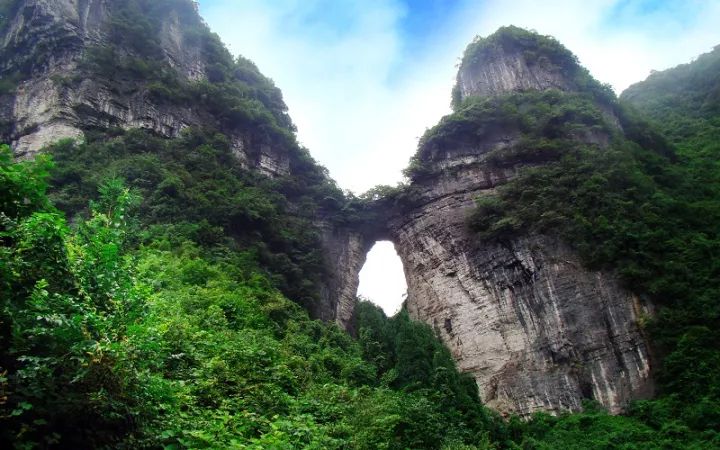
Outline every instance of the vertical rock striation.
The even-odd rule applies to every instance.
[[[567,79],[559,67],[552,64],[548,60],[528,61],[524,55],[514,49],[497,46],[488,51],[481,61],[467,62],[460,67],[457,77],[457,85],[462,98],[473,96],[485,97],[514,91],[541,90],[553,88],[567,91],[577,89],[573,82]]]
[[[318,224],[328,272],[321,295],[322,302],[311,312],[312,316],[325,321],[335,321],[340,327],[352,332],[354,331],[352,322],[359,281],[359,273],[365,262],[369,251],[374,243],[373,237],[357,230],[341,227],[326,222],[322,222]]]
[[[500,411],[525,415],[538,411],[579,410],[583,398],[596,399],[614,413],[622,410],[630,400],[652,393],[652,366],[648,346],[637,321],[653,309],[622,288],[612,274],[587,270],[572,249],[558,239],[541,235],[521,235],[499,242],[479,242],[466,226],[468,213],[473,210],[475,197],[486,195],[515,176],[524,166],[542,164],[543,158],[524,159],[516,153],[511,163],[497,164],[497,155],[523,145],[525,132],[519,122],[488,127],[472,141],[451,140],[421,149],[418,161],[426,170],[408,186],[409,194],[394,202],[378,201],[368,213],[374,223],[340,225],[319,214],[316,223],[328,268],[319,301],[311,314],[351,330],[358,275],[370,248],[379,239],[391,239],[403,260],[409,291],[407,308],[412,317],[432,325],[450,349],[462,370],[475,376],[484,402]],[[210,107],[169,102],[152,95],[148,80],[125,80],[86,69],[87,57],[93,50],[107,48],[112,38],[112,9],[119,4],[109,0],[17,0],[12,16],[0,27],[0,75],[5,79],[18,79],[17,88],[0,93],[0,140],[10,140],[18,157],[30,156],[44,146],[60,138],[82,138],[89,128],[144,128],[164,137],[175,137],[189,126],[211,126],[228,135],[236,157],[248,167],[274,177],[292,173],[291,158],[261,131],[222,122]],[[510,27],[493,37],[472,43],[460,68],[453,101],[456,106],[469,97],[489,97],[549,89],[579,93],[589,90],[586,73],[569,52],[553,41]],[[183,32],[188,25],[204,26],[194,10],[188,15],[172,7],[162,17],[157,38],[161,63],[187,84],[211,78],[214,67],[206,61],[207,47]],[[622,128],[610,105],[598,102],[597,126],[568,131],[566,142],[602,150]],[[120,57],[133,57],[132,49],[122,49]],[[192,8],[192,2],[177,1],[174,5]]]
[[[127,80],[120,74],[105,75],[87,67],[88,56],[92,51],[110,48],[113,37],[112,21],[118,17],[114,10],[122,3],[108,0],[17,0],[12,16],[0,32],[0,75],[4,78],[18,78],[17,88],[0,96],[0,126],[0,141],[10,141],[17,157],[30,157],[43,147],[62,138],[82,138],[87,129],[117,127],[128,129],[143,128],[165,137],[177,137],[186,127],[211,125],[229,134],[238,158],[249,166],[271,176],[288,174],[290,167],[290,158],[261,133],[219,123],[212,111],[200,105],[169,102],[154,96],[147,80]],[[186,33],[187,29],[205,27],[189,2],[169,3],[163,14],[156,39],[160,50],[156,62],[165,66],[185,82],[196,82],[208,78],[208,67],[206,41],[191,33]],[[136,57],[132,48],[123,47],[114,57]]]
[[[434,180],[426,185],[424,195],[433,199],[389,222],[390,232],[404,265],[408,286],[407,309],[412,317],[430,324],[450,349],[460,369],[473,375],[478,383],[483,402],[499,411],[527,415],[539,411],[578,411],[583,399],[595,399],[614,413],[620,412],[629,400],[651,394],[650,359],[645,340],[637,324],[640,315],[651,312],[638,299],[620,287],[617,280],[609,274],[585,270],[576,254],[559,240],[543,236],[525,236],[500,244],[479,244],[467,228],[467,215],[474,205],[474,197],[490,190],[510,174],[473,169]]]
[[[543,164],[542,159],[510,158],[510,164],[497,164],[493,157],[523,143],[523,125],[512,122],[491,124],[478,139],[467,141],[448,139],[441,144],[421,149],[420,156],[426,174],[412,181],[415,200],[403,213],[392,216],[388,222],[389,232],[403,261],[409,290],[407,308],[411,316],[432,325],[453,353],[460,369],[475,376],[483,401],[499,411],[526,416],[537,411],[579,411],[583,399],[595,399],[614,413],[621,412],[630,400],[652,394],[651,361],[647,343],[638,323],[642,315],[652,314],[651,305],[645,305],[621,286],[614,275],[585,269],[578,255],[559,239],[541,235],[521,235],[498,242],[479,241],[467,227],[467,216],[474,208],[474,198],[489,194],[527,165]],[[556,41],[511,27],[470,45],[458,73],[455,104],[469,97],[485,97],[552,89],[572,93],[581,92],[587,72],[577,65],[575,58]],[[622,130],[611,106],[598,99],[596,124],[581,132],[573,127],[564,138],[569,146],[589,146],[602,152],[614,135]]]

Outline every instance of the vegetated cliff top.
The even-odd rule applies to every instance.
[[[448,158],[450,154],[482,159],[497,167],[511,167],[517,164],[540,163],[556,159],[579,143],[607,145],[611,136],[621,129],[620,123],[626,119],[611,88],[595,80],[586,69],[579,64],[576,56],[554,38],[513,26],[507,26],[484,38],[476,38],[466,49],[457,76],[457,83],[453,91],[453,112],[424,134],[406,173],[414,181],[442,170],[443,165],[433,163]],[[501,151],[487,151],[495,141],[513,144]]]
[[[154,124],[142,126],[167,137],[176,136],[181,125],[211,126],[229,134],[255,135],[257,142],[299,155],[293,134],[295,130],[280,91],[252,62],[242,57],[234,58],[219,39],[200,18],[191,0],[142,0],[73,2],[69,1],[41,2],[26,0],[5,0],[0,6],[5,17],[0,33],[0,95],[15,96],[20,85],[27,98],[39,92],[42,83],[51,80],[60,100],[45,115],[28,113],[28,117],[16,117],[23,112],[16,108],[0,121],[14,123],[14,129],[0,131],[0,140],[15,141],[52,122],[61,122],[70,127],[85,129],[89,124],[130,128],[151,120]],[[20,103],[32,105],[38,103],[31,99]],[[153,114],[169,118],[149,117]]]
[[[573,69],[579,66],[577,57],[556,39],[552,36],[542,35],[536,32],[515,26],[509,25],[500,28],[492,34],[486,37],[476,36],[474,40],[467,46],[463,55],[462,65],[476,65],[486,63],[496,57],[509,53],[521,53],[531,63],[540,62],[544,59],[553,64],[564,68]]]
[[[216,35],[209,30],[189,0],[43,0],[19,0],[6,31],[0,38],[0,81],[9,80],[5,94],[0,91],[0,142],[29,135],[46,124],[60,123],[85,134],[83,139],[56,143],[49,148],[55,159],[52,193],[60,208],[72,216],[85,207],[105,178],[121,177],[142,196],[142,223],[169,227],[188,222],[190,228],[210,230],[221,241],[227,236],[244,247],[257,247],[259,265],[277,281],[276,286],[298,303],[309,304],[324,291],[317,285],[325,269],[314,221],[319,216],[329,222],[342,220],[343,193],[298,142],[280,90],[245,57],[234,58]],[[3,109],[4,104],[18,104],[17,98],[44,108]],[[53,142],[66,136],[48,133]],[[262,170],[282,165],[282,170]]]
[[[555,38],[514,26],[504,26],[488,37],[477,37],[467,46],[461,62],[452,96],[452,107],[457,110],[464,98],[472,96],[489,96],[514,91],[555,88],[563,90],[592,92],[600,99],[611,101],[615,98],[610,87],[595,80],[585,68],[580,65],[576,56]]]

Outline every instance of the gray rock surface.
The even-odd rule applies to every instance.
[[[574,83],[566,79],[558,67],[548,64],[536,63],[530,64],[522,53],[508,51],[501,47],[497,47],[489,58],[472,64],[465,62],[460,67],[457,78],[457,83],[460,90],[461,98],[472,96],[486,97],[513,91],[542,90],[554,88],[567,91],[575,89]]]
[[[153,100],[147,88],[119,89],[120,81],[96,76],[77,80],[69,79],[83,73],[80,67],[85,51],[90,47],[101,46],[107,43],[110,0],[21,0],[17,12],[0,37],[0,73],[10,74],[22,67],[32,67],[30,75],[25,77],[14,93],[0,96],[0,123],[11,124],[9,128],[0,127],[0,140],[11,142],[15,155],[21,158],[30,157],[46,145],[64,138],[83,139],[83,129],[94,126],[148,129],[161,136],[176,137],[188,126],[213,124],[214,120],[211,114],[196,106],[181,106]],[[193,81],[205,79],[206,71],[201,44],[185,40],[178,12],[170,9],[164,18],[159,39],[166,63],[177,71],[180,76]],[[270,176],[289,173],[289,157],[283,150],[274,148],[261,137],[234,129],[225,130],[230,135],[238,159]]]
[[[563,243],[545,236],[524,236],[502,244],[478,243],[466,227],[466,216],[473,206],[474,197],[491,191],[496,184],[511,174],[494,173],[476,167],[428,184],[424,196],[434,199],[389,222],[390,233],[404,265],[408,288],[407,308],[412,317],[430,324],[450,349],[461,371],[471,373],[477,381],[483,401],[496,410],[525,416],[537,411],[578,411],[584,398],[594,398],[614,413],[621,412],[629,400],[652,394],[651,365],[646,340],[638,324],[640,317],[651,314],[651,308],[623,289],[613,275],[585,270],[577,256]]]
[[[363,232],[346,228],[340,228],[325,222],[318,222],[318,226],[325,255],[326,263],[329,271],[321,297],[322,301],[311,314],[315,317],[325,321],[334,321],[342,328],[353,331],[353,326],[352,322],[359,282],[359,273],[365,263],[367,254],[374,243],[374,239]]]
[[[653,307],[623,288],[612,274],[585,269],[577,254],[557,238],[540,235],[519,236],[501,243],[480,242],[467,227],[467,217],[473,211],[475,198],[492,193],[495,188],[513,177],[517,168],[497,169],[483,163],[484,155],[494,146],[505,146],[515,138],[511,135],[498,136],[490,147],[449,151],[434,163],[442,169],[434,176],[415,183],[416,201],[402,209],[392,208],[378,214],[387,217],[387,235],[394,244],[403,263],[408,289],[406,305],[411,317],[430,324],[451,351],[461,371],[472,374],[477,381],[483,402],[498,411],[526,416],[538,411],[580,411],[583,399],[595,399],[613,413],[621,413],[631,400],[650,396],[653,392],[652,361],[646,337],[639,323],[653,313]]]

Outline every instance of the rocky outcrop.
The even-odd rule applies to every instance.
[[[493,172],[477,166],[435,179],[424,187],[423,197],[433,199],[388,222],[390,233],[404,265],[408,288],[407,308],[412,318],[431,324],[454,355],[460,370],[472,374],[477,381],[483,401],[498,411],[526,416],[537,411],[578,411],[583,399],[595,399],[615,413],[621,412],[629,400],[652,394],[651,365],[646,342],[638,323],[642,315],[651,314],[651,309],[621,287],[613,275],[586,270],[577,256],[563,243],[545,236],[525,236],[502,244],[478,242],[467,228],[467,214],[472,210],[475,197],[489,191],[513,174]]]
[[[553,88],[563,90],[571,90],[575,88],[574,83],[568,80],[559,67],[551,64],[538,62],[531,64],[522,54],[515,51],[510,51],[502,47],[498,47],[479,63],[472,64],[468,62],[461,65],[457,78],[457,84],[462,98],[473,96],[480,96],[485,97],[513,91],[542,90]]]
[[[402,200],[377,202],[375,214],[385,227],[381,234],[393,242],[404,265],[408,289],[406,307],[411,317],[430,324],[452,352],[461,371],[474,375],[483,401],[500,412],[527,416],[537,411],[580,411],[584,399],[595,399],[613,413],[621,412],[631,400],[653,395],[652,358],[640,322],[653,314],[653,307],[622,287],[614,274],[586,269],[576,252],[558,238],[542,235],[522,235],[498,241],[480,241],[468,227],[468,215],[475,210],[475,198],[492,194],[497,187],[516,176],[525,166],[543,164],[543,160],[524,161],[515,157],[501,164],[492,158],[509,152],[524,141],[520,126],[513,122],[484,128],[479,140],[476,133],[470,141],[448,138],[421,148],[422,176],[415,177]],[[483,59],[463,63],[457,80],[464,96],[494,96],[509,92],[551,89],[575,91],[576,83],[564,75],[577,70],[528,61],[528,47],[502,45],[481,53]],[[622,129],[609,104],[596,104],[606,126],[571,127],[563,142],[602,151]],[[373,242],[372,234],[365,234],[366,241]],[[450,121],[450,128],[464,126]]]
[[[375,241],[374,237],[361,231],[338,227],[326,222],[321,222],[317,224],[320,231],[320,238],[324,251],[328,273],[321,294],[322,301],[310,312],[312,316],[325,321],[334,321],[341,327],[353,333],[353,317],[359,282],[359,273],[365,263],[367,255]]]
[[[467,48],[457,75],[456,91],[459,96],[458,101],[471,96],[487,97],[510,92],[519,92],[531,90],[559,89],[565,91],[573,91],[579,88],[576,75],[585,71],[576,62],[575,56],[550,36],[543,36],[512,26],[502,28],[492,35],[485,38],[476,38]]]
[[[394,244],[403,263],[408,287],[407,309],[413,318],[430,324],[452,352],[460,370],[472,374],[477,381],[483,401],[498,411],[526,416],[538,411],[578,411],[584,399],[595,399],[614,413],[621,412],[630,400],[652,395],[651,360],[646,340],[639,325],[641,318],[652,314],[652,308],[624,289],[611,274],[586,270],[576,253],[558,239],[540,235],[522,236],[499,243],[479,241],[467,226],[468,215],[473,211],[476,197],[492,194],[495,188],[513,178],[522,165],[498,168],[487,160],[494,151],[511,147],[521,138],[518,130],[490,133],[477,147],[437,148],[425,155],[434,174],[412,183],[412,202],[391,209],[381,205],[378,215],[386,217],[387,235]]]
[[[652,361],[639,321],[653,309],[622,288],[612,274],[587,270],[569,247],[556,239],[540,235],[517,236],[502,242],[479,242],[466,226],[467,215],[474,209],[474,198],[492,193],[497,186],[513,178],[529,161],[515,160],[510,164],[492,164],[491,156],[516,146],[524,139],[520,127],[512,126],[486,130],[476,142],[448,141],[421,154],[428,172],[410,185],[411,194],[393,203],[381,198],[369,215],[374,223],[340,225],[319,215],[316,224],[328,268],[318,303],[311,314],[351,330],[359,272],[370,249],[376,240],[391,239],[403,261],[409,290],[407,308],[412,317],[432,325],[456,358],[460,369],[475,376],[483,401],[500,411],[525,415],[538,411],[579,410],[583,398],[594,398],[613,412],[620,412],[630,400],[652,393]],[[88,49],[107,45],[111,0],[19,0],[12,19],[0,33],[0,73],[5,78],[21,72],[17,89],[0,95],[0,140],[11,140],[17,157],[27,157],[58,138],[82,138],[87,128],[143,128],[165,137],[175,137],[189,126],[218,125],[218,117],[200,105],[181,105],[154,98],[147,85],[86,73],[82,65]],[[459,100],[471,96],[493,96],[509,92],[552,89],[576,91],[578,67],[562,65],[575,59],[550,41],[551,57],[532,50],[532,36],[521,45],[495,40],[488,41],[461,64],[458,81]],[[159,37],[163,63],[172,68],[184,81],[200,80],[210,75],[198,43],[184,38],[182,16],[171,9],[163,16]],[[230,138],[235,156],[247,166],[270,176],[285,175],[291,171],[290,157],[261,135],[229,125],[221,130]],[[591,127],[573,131],[566,139],[602,150],[621,129],[611,107],[599,104],[604,120],[615,127]]]
[[[88,49],[108,46],[113,2],[108,0],[19,0],[14,15],[0,37],[0,73],[4,77],[22,76],[15,91],[0,96],[9,107],[0,109],[0,122],[11,126],[0,128],[0,141],[10,141],[17,157],[29,157],[48,144],[63,138],[82,138],[86,129],[94,127],[144,128],[164,137],[176,137],[187,127],[214,124],[218,119],[198,105],[182,105],[155,98],[147,87],[136,81],[128,87],[122,79],[84,71],[82,65]],[[162,20],[159,40],[163,61],[183,79],[195,82],[207,76],[203,49],[198,39],[188,39],[183,32],[187,20],[200,22],[199,16],[181,16],[181,11],[169,8]],[[237,156],[245,164],[271,176],[289,173],[290,160],[283,150],[275,147],[268,140],[245,131],[226,126],[224,130],[231,138]]]

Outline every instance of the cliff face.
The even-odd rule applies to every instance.
[[[462,169],[454,174],[441,175],[423,186],[423,196],[428,202],[388,222],[392,238],[404,264],[408,288],[407,308],[412,317],[430,324],[451,350],[461,370],[472,374],[478,383],[483,402],[500,411],[528,415],[537,411],[579,411],[583,399],[593,398],[615,413],[620,412],[629,400],[652,394],[650,359],[645,339],[637,324],[639,317],[650,312],[647,306],[619,286],[617,279],[607,273],[587,271],[576,254],[559,240],[543,236],[524,236],[501,243],[479,243],[467,227],[467,216],[474,206],[474,198],[488,192],[513,174],[508,172],[488,170],[481,165]]]
[[[613,274],[585,269],[579,255],[558,238],[535,234],[518,234],[502,240],[481,240],[468,228],[468,216],[475,208],[475,199],[493,194],[497,187],[512,179],[527,166],[541,165],[551,157],[526,144],[529,131],[522,122],[496,112],[509,104],[491,104],[482,114],[492,119],[459,138],[455,135],[472,121],[467,109],[434,135],[440,137],[422,142],[417,163],[422,166],[407,189],[406,199],[390,202],[379,202],[377,215],[385,219],[387,237],[393,242],[404,265],[408,288],[407,308],[411,316],[432,326],[452,352],[460,369],[475,376],[483,401],[498,411],[526,416],[537,411],[578,411],[584,399],[595,399],[614,413],[621,412],[630,400],[653,395],[652,363],[646,339],[638,323],[642,318],[653,314],[653,308],[623,288]],[[516,109],[531,109],[533,102],[556,102],[567,94],[572,102],[583,101],[597,113],[587,122],[556,129],[557,120],[551,120],[540,132],[562,140],[565,152],[579,146],[603,152],[613,139],[622,138],[622,127],[611,105],[596,97],[579,93],[582,79],[568,76],[580,68],[552,65],[551,60],[575,64],[574,58],[556,52],[555,56],[531,55],[536,61],[527,61],[529,45],[498,44],[491,39],[492,46],[467,57],[458,74],[459,102],[469,97],[491,98],[513,93]],[[549,89],[561,91],[557,94],[537,92]]]
[[[359,273],[365,263],[367,256],[375,241],[373,237],[362,231],[344,227],[338,227],[322,220],[318,225],[328,272],[321,295],[322,301],[311,313],[313,317],[326,321],[334,321],[341,327],[353,333],[353,317],[359,283]]]
[[[93,56],[108,50],[119,31],[114,28],[120,2],[101,0],[18,0],[0,38],[0,72],[4,77],[20,79],[15,89],[0,97],[0,122],[10,125],[0,129],[0,140],[11,142],[15,154],[22,158],[31,156],[44,146],[61,138],[82,138],[88,128],[144,128],[164,137],[176,137],[188,126],[219,125],[213,112],[197,104],[180,104],[166,101],[153,94],[150,84],[129,78],[122,73],[102,73],[89,63]],[[206,43],[185,30],[205,28],[190,2],[170,2],[162,12],[153,41],[158,43],[159,51],[153,57],[157,66],[172,72],[184,83],[207,79],[208,65]],[[267,139],[226,123],[222,128],[230,137],[239,159],[269,175],[281,175],[289,172],[289,157]],[[106,58],[138,60],[136,52],[129,46],[122,46],[117,53],[105,54]],[[132,69],[139,71],[145,69],[140,66]]]
[[[574,84],[562,73],[560,68],[546,61],[539,61],[531,62],[519,51],[499,46],[489,51],[487,55],[483,55],[482,60],[474,63],[467,62],[460,67],[457,77],[457,85],[462,97],[479,96],[483,97],[515,91],[540,90],[554,88],[564,90],[571,90],[575,88]]]

